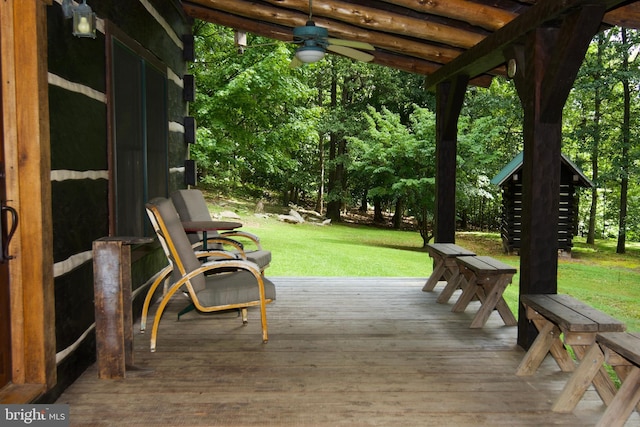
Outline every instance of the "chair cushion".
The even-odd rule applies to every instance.
[[[177,211],[181,221],[211,221],[211,216],[205,199],[201,191],[193,189],[182,189],[172,193],[170,197]],[[192,244],[201,241],[204,236],[200,231],[196,233],[188,233],[188,237]],[[217,231],[208,231],[208,237],[215,237],[219,235]],[[211,249],[222,249],[222,245],[216,244],[209,247]]]
[[[155,205],[166,227],[169,234],[166,239],[171,240],[185,271],[185,274],[197,269],[201,266],[201,262],[197,258],[183,228],[179,217],[171,200],[162,198],[155,198],[148,203]],[[193,287],[196,292],[205,288],[204,274],[199,274],[190,280]],[[178,260],[171,254],[173,260],[174,268],[178,269]]]
[[[270,251],[264,250],[254,250],[250,251],[246,251],[245,253],[248,260],[256,264],[262,270],[270,264],[272,257]]]
[[[239,272],[216,274],[206,277],[206,284],[204,289],[197,292],[197,297],[200,303],[204,306],[214,306],[232,304],[239,304],[254,301],[259,301],[259,292],[256,278],[250,273],[246,271],[239,271]],[[275,300],[276,293],[274,284],[264,277],[265,298]]]

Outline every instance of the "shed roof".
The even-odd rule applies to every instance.
[[[523,163],[523,152],[521,152],[507,164],[491,181],[492,184],[501,186],[515,174],[521,170]],[[576,185],[583,187],[589,188],[593,187],[593,183],[584,174],[580,168],[565,155],[561,153],[561,159],[563,164],[570,169],[570,171],[578,176],[578,181]]]

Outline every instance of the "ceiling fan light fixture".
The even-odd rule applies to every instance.
[[[313,63],[318,61],[322,59],[325,54],[325,50],[320,47],[316,46],[303,46],[297,49],[295,56],[304,63]]]

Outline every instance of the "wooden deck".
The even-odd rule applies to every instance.
[[[550,409],[568,377],[548,357],[534,377],[517,377],[514,373],[524,353],[516,344],[516,327],[506,327],[495,311],[483,329],[468,328],[475,311],[473,301],[465,313],[450,312],[455,296],[449,304],[435,303],[442,284],[432,293],[421,291],[426,279],[354,278],[275,278],[278,301],[268,307],[270,343],[262,344],[257,310],[250,310],[249,325],[244,327],[234,313],[207,315],[189,313],[176,323],[175,316],[187,300],[175,297],[161,324],[156,354],[148,351],[148,335],[135,335],[135,365],[145,370],[129,372],[125,380],[99,380],[94,365],[56,401],[70,404],[71,426],[116,426],[134,425],[167,426],[523,426],[594,426],[605,407],[591,388],[573,414],[555,414]],[[640,417],[634,412],[627,425],[640,427]]]

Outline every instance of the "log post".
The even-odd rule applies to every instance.
[[[558,215],[560,192],[562,110],[593,35],[597,32],[604,13],[604,7],[600,5],[579,7],[573,14],[567,16],[556,26],[540,27],[528,34],[524,46],[512,48],[511,52],[518,62],[514,82],[524,110],[523,204],[522,208],[522,242],[520,268],[520,294],[557,294],[558,240]],[[538,333],[527,320],[524,307],[520,304],[519,315],[518,344],[526,349],[530,346]]]
[[[435,224],[434,231],[436,243],[455,243],[456,214],[455,209],[456,182],[457,128],[459,115],[461,110],[469,78],[465,76],[457,76],[451,81],[446,81],[437,85],[436,92],[436,180],[436,191]]]

